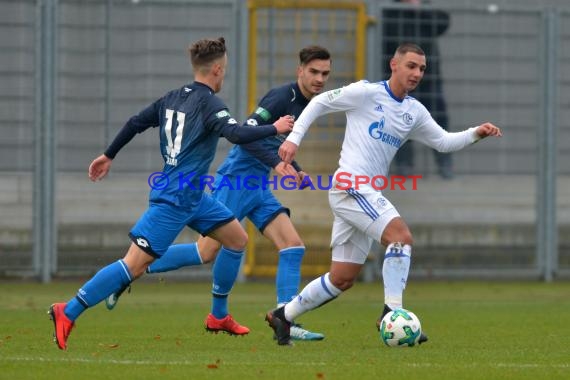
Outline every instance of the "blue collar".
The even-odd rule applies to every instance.
[[[402,103],[405,98],[398,98],[391,90],[389,86],[388,81],[382,81],[383,84],[386,90],[391,97],[396,101],[400,103]]]

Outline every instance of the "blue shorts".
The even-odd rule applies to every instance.
[[[255,226],[262,232],[269,223],[273,220],[281,213],[286,213],[290,216],[290,209],[283,207],[267,186],[264,190],[263,186],[251,186],[258,188],[252,189],[244,188],[243,183],[240,183],[241,179],[237,179],[234,177],[226,176],[224,183],[230,182],[232,186],[226,186],[218,187],[221,180],[221,176],[217,174],[212,196],[217,200],[227,206],[233,213],[238,220],[248,217]]]
[[[132,228],[129,234],[132,241],[140,248],[154,257],[159,257],[163,255],[185,226],[187,226],[203,235],[206,235],[219,227],[228,223],[235,219],[234,214],[225,206],[208,194],[204,193],[196,208],[190,210],[181,208],[168,203],[151,203],[149,207]]]

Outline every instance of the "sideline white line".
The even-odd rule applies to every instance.
[[[208,365],[208,363],[187,361],[157,361],[135,360],[98,359],[74,358],[56,358],[34,357],[0,357],[0,361],[43,362],[59,362],[99,364],[138,365],[178,365],[182,366],[195,365]],[[516,364],[514,363],[497,363],[495,364],[472,364],[464,366],[469,368],[480,367],[515,368],[521,369],[530,368],[570,368],[570,363],[560,364],[549,364],[527,363]],[[448,366],[443,364],[427,363],[402,363],[398,364],[410,367],[426,367],[443,368]],[[295,365],[304,365],[308,366],[321,365],[327,365],[327,363],[321,362],[295,362]],[[246,364],[255,365],[259,365],[259,362],[244,363],[240,363],[240,365]],[[223,365],[232,365],[226,363]]]
[[[60,362],[79,363],[110,364],[131,365],[135,364],[136,365],[196,365],[198,362],[182,361],[168,361],[170,362],[161,361],[128,360],[102,359],[71,358],[55,358],[33,357],[1,357],[0,361],[11,361],[34,362]]]
[[[532,368],[570,368],[570,363],[558,364],[549,364],[527,363],[498,363],[488,364],[473,363],[462,366],[468,368],[479,368],[483,367],[500,368],[513,368],[517,369]],[[443,368],[447,368],[448,366],[444,364],[426,363],[421,362],[419,363],[399,363],[398,366],[405,365],[412,367],[426,367]]]
[[[521,364],[505,363],[500,363],[496,364],[497,367],[514,368],[570,368],[570,363],[560,364],[536,364],[530,363],[526,364],[526,363]]]
[[[186,366],[193,365],[193,366],[200,365],[207,365],[212,363],[193,361],[157,361],[135,360],[98,359],[74,358],[56,358],[34,357],[0,357],[0,362],[16,361],[27,362],[59,362],[76,363],[99,364],[137,365],[161,365],[159,366],[170,365]],[[295,365],[304,365],[308,366],[321,365],[328,365],[324,362],[295,362]],[[252,365],[260,365],[256,362],[246,363],[240,362],[239,365],[247,364]],[[229,363],[224,363],[225,366],[232,365]]]

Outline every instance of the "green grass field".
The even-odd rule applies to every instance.
[[[527,283],[425,282],[411,281],[405,294],[405,305],[419,316],[430,341],[419,347],[397,349],[383,346],[374,324],[383,302],[382,286],[378,284],[358,284],[337,300],[302,317],[298,322],[327,335],[322,342],[299,342],[293,347],[279,347],[272,339],[272,333],[263,320],[265,311],[273,306],[274,298],[273,284],[237,284],[230,299],[233,316],[253,330],[247,337],[208,334],[203,328],[203,321],[209,310],[209,284],[148,281],[134,284],[132,294],[124,295],[116,309],[110,312],[101,304],[84,314],[79,320],[68,342],[69,349],[65,352],[58,350],[52,340],[52,323],[45,312],[52,302],[69,300],[81,283],[60,283],[47,285],[12,283],[0,284],[0,379],[7,379],[199,379],[482,379],[570,379],[570,283]]]

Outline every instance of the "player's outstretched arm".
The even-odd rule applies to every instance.
[[[88,174],[91,181],[96,181],[100,180],[106,176],[110,169],[112,161],[112,159],[103,154],[93,160],[89,167]]]
[[[292,142],[287,140],[282,143],[282,144],[279,149],[279,155],[280,157],[284,162],[291,163],[295,157],[298,146]]]
[[[229,116],[228,112],[223,119],[218,118],[214,120],[214,124],[210,124],[214,129],[216,124],[221,124],[221,135],[234,144],[246,144],[267,137],[282,133],[287,133],[291,131],[294,122],[292,116],[284,116],[272,124],[260,126],[254,128],[247,126],[243,126],[237,125],[235,120]]]
[[[487,122],[486,122],[477,127],[476,133],[480,138],[484,138],[489,136],[502,137],[502,131],[498,127],[491,123]]]

